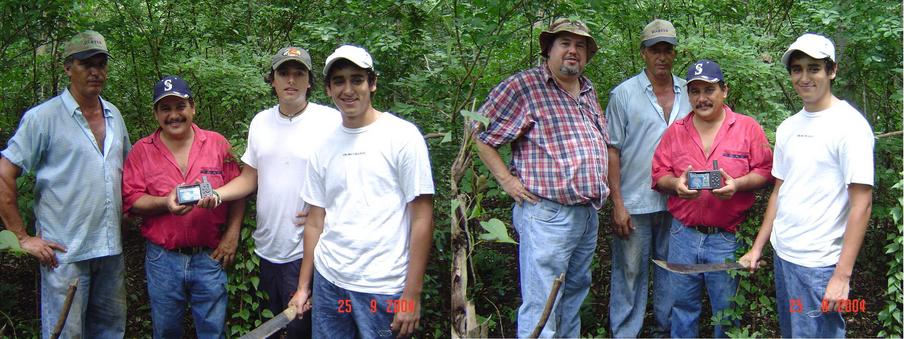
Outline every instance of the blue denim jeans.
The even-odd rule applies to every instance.
[[[698,324],[702,307],[702,290],[705,285],[713,315],[731,306],[731,298],[735,295],[738,285],[738,279],[730,277],[727,271],[692,274],[670,273],[674,304],[671,313],[671,337],[692,338],[698,337]],[[671,236],[669,247],[668,263],[695,264],[722,263],[735,259],[735,252],[739,245],[734,233],[722,232],[707,235],[687,227],[675,218],[670,229]],[[714,337],[726,337],[725,330],[720,323],[714,326]]]
[[[579,337],[581,324],[580,307],[589,291],[591,276],[590,266],[597,243],[599,222],[596,209],[589,205],[563,205],[549,200],[541,199],[537,204],[525,203],[513,207],[513,224],[519,235],[519,259],[522,303],[518,312],[518,337],[527,337],[536,326],[542,313],[554,281],[561,273],[565,273],[565,279],[558,292],[557,300],[539,337]]]
[[[124,261],[122,255],[113,255],[69,263],[61,263],[55,269],[40,265],[41,277],[41,322],[42,338],[50,338],[62,310],[70,283],[75,279],[79,279],[78,284],[65,325],[59,338],[123,338],[126,324],[126,304],[124,278]]]
[[[313,338],[358,338],[362,339],[379,338],[396,338],[396,334],[389,328],[398,309],[390,306],[391,300],[396,301],[400,299],[402,293],[389,295],[355,292],[340,288],[323,277],[315,268],[313,283],[312,321],[313,325]]]
[[[220,263],[210,257],[210,250],[192,255],[184,255],[178,252],[168,251],[157,245],[147,241],[146,259],[145,264],[153,327],[153,338],[183,338],[183,323],[186,307],[190,305],[197,337],[202,338],[225,338],[225,321],[227,302],[226,284],[228,279]]]
[[[822,300],[829,280],[834,272],[835,266],[819,267],[814,268],[797,265],[784,260],[775,254],[774,259],[774,275],[776,287],[776,298],[780,329],[782,337],[802,337],[843,338],[845,334],[845,322],[840,312],[822,312]]]
[[[301,259],[285,263],[273,263],[259,256],[260,262],[260,278],[259,289],[266,292],[268,296],[267,306],[274,315],[284,311],[297,289]],[[279,339],[284,332],[287,338],[296,339],[304,339],[311,338],[311,314],[310,310],[304,314],[302,318],[293,320],[288,324],[284,330],[279,330],[267,338],[271,339]]]
[[[668,254],[669,244],[669,229],[672,217],[667,211],[653,213],[632,215],[631,221],[635,228],[627,240],[612,235],[612,267],[609,312],[611,333],[612,337],[636,337],[640,335],[647,305],[649,268],[652,264],[650,259],[665,260]],[[669,276],[667,271],[653,264],[653,306],[654,326],[652,330],[652,337],[668,337],[670,330],[670,313],[672,305],[671,294],[669,290]]]

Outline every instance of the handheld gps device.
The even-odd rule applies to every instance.
[[[721,173],[719,170],[717,160],[713,160],[713,170],[703,171],[688,171],[688,188],[692,190],[709,190],[721,188],[723,186]]]
[[[213,191],[212,187],[208,181],[206,176],[202,176],[202,183],[192,185],[178,186],[176,189],[176,196],[178,204],[183,205],[193,205],[198,203],[198,201],[205,197],[211,196],[213,195]]]

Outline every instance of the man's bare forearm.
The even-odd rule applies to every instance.
[[[486,165],[493,175],[497,182],[501,182],[512,175],[499,154],[497,149],[484,143],[475,137],[474,142],[478,151],[478,155],[484,164]]]
[[[424,277],[429,258],[429,254],[432,247],[433,221],[433,195],[420,195],[407,205],[411,212],[411,226],[410,241],[409,260],[406,279],[405,290],[410,293],[420,294],[422,290]]]
[[[256,169],[246,164],[242,169],[240,175],[224,185],[216,189],[217,192],[223,202],[232,201],[246,197],[257,189],[258,174]]]
[[[608,157],[608,182],[610,193],[610,198],[615,206],[622,208],[624,207],[623,199],[620,188],[620,152],[618,149],[611,147],[607,147]]]
[[[131,207],[128,212],[132,214],[143,216],[151,216],[169,213],[168,204],[169,195],[161,197],[145,194],[137,200],[135,202]]]
[[[852,273],[854,265],[865,236],[871,212],[872,198],[872,186],[860,184],[850,184],[848,189],[849,193],[850,209],[846,227],[844,234],[840,258],[836,266],[834,275],[849,279]]]
[[[14,233],[20,240],[28,236],[25,227],[23,220],[19,212],[18,201],[18,193],[16,184],[16,180],[21,173],[21,169],[5,158],[0,157],[0,218],[7,229]]]
[[[759,230],[751,249],[761,253],[763,249],[768,242],[770,237],[777,211],[777,206],[779,198],[779,190],[783,183],[782,179],[776,179],[776,181],[769,199],[765,213]]]
[[[656,185],[661,191],[674,196],[677,192],[677,186],[678,178],[670,174],[666,174],[658,179]]]
[[[750,172],[743,176],[734,179],[737,192],[750,191],[758,189],[766,185],[768,181],[768,179],[756,173]]]
[[[246,203],[246,198],[241,198],[230,203],[228,213],[226,225],[226,232],[236,232],[240,229],[242,224],[245,211]]]
[[[323,230],[325,217],[325,210],[321,207],[311,205],[308,212],[308,216],[305,225],[303,242],[304,244],[304,253],[299,275],[298,290],[310,291],[314,268],[314,252]]]

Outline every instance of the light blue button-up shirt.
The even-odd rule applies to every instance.
[[[94,136],[76,101],[67,89],[61,94],[31,109],[25,113],[15,134],[8,142],[8,147],[0,154],[26,172],[34,173],[36,177],[34,209],[38,234],[43,238],[63,245],[68,251],[55,253],[62,264],[121,253],[121,222],[122,208],[121,189],[122,163],[131,147],[128,134],[120,112],[113,104],[101,99],[106,129],[103,153],[98,146]]]
[[[639,74],[623,82],[612,90],[606,110],[606,118],[609,130],[610,142],[609,146],[620,150],[621,192],[626,210],[632,215],[658,212],[667,210],[667,197],[652,189],[652,179],[651,175],[653,154],[664,132],[671,123],[684,117],[692,110],[686,91],[686,81],[673,75],[674,92],[675,96],[668,122],[665,121],[665,115],[653,91],[653,87],[645,72],[641,70]]]

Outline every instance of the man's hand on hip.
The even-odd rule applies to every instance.
[[[525,200],[533,204],[539,203],[539,197],[538,197],[531,193],[524,187],[522,181],[513,175],[509,175],[509,176],[498,181],[506,193],[516,201],[519,205]]]
[[[55,255],[54,250],[66,252],[66,248],[57,243],[47,240],[45,240],[39,237],[26,236],[20,240],[20,246],[27,252],[38,259],[41,264],[54,268],[58,266],[58,262]]]

